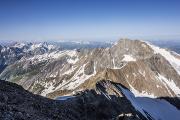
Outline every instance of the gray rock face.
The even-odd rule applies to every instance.
[[[74,97],[64,100],[54,100],[50,99],[37,95],[35,95],[25,90],[20,86],[16,84],[5,81],[0,80],[0,120],[20,120],[18,119],[26,120],[24,119],[32,120],[36,119],[41,120],[152,120],[149,118],[153,118],[147,111],[145,115],[136,109],[128,98],[124,94],[124,93],[120,87],[129,91],[126,87],[121,84],[116,83],[108,80],[103,80],[96,83],[95,89],[87,90],[77,93]],[[179,109],[179,99],[169,98],[160,98],[162,99],[166,99],[171,102]],[[156,101],[161,99],[151,99]]]
[[[137,113],[126,98],[119,98],[115,96],[112,96],[112,100],[110,101],[103,95],[99,94],[94,90],[88,90],[77,95],[74,98],[63,101],[55,100],[48,99],[37,95],[33,95],[33,94],[27,91],[26,91],[21,87],[15,84],[0,80],[0,119],[3,120],[20,120],[18,119],[26,120],[24,119],[32,120],[36,119],[41,120],[97,120],[95,119],[101,120],[118,119],[139,120],[139,119],[136,115]]]
[[[85,65],[84,72],[86,75],[90,75],[94,73],[94,63],[95,62],[91,61],[89,62]]]

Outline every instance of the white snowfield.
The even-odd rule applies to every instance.
[[[53,85],[52,81],[51,83],[45,83],[45,88],[41,94],[43,96],[45,96],[49,93],[53,92],[55,88]]]
[[[144,117],[148,119],[148,118],[152,118],[152,120],[180,120],[180,110],[179,110],[174,106],[172,105],[168,102],[164,100],[160,99],[155,99],[144,97],[135,97],[133,93],[132,93],[127,89],[123,88],[122,86],[118,85],[119,90],[123,93],[125,97],[129,100],[136,110],[140,112]]]
[[[145,91],[140,92],[137,90],[127,81],[130,87],[131,92],[136,96],[134,97],[143,97],[156,98],[158,96],[153,95],[155,94],[149,93],[148,93]]]
[[[17,43],[12,47],[17,48],[22,48],[26,45],[23,43]]]
[[[162,48],[160,48],[149,43],[147,43],[154,51],[155,54],[159,53],[160,54],[167,60],[169,61],[169,62],[174,68],[178,73],[180,76],[180,59],[176,58],[173,54],[170,54],[172,53]],[[180,55],[176,53],[176,55],[180,56]]]
[[[55,99],[56,100],[65,100],[70,99],[76,97],[74,96],[60,96]]]
[[[96,67],[94,64],[94,73],[90,75],[87,75],[84,73],[84,69],[86,64],[84,64],[84,65],[80,67],[78,71],[76,72],[72,78],[63,85],[60,86],[63,86],[61,89],[73,90],[74,89],[83,83],[91,77],[95,75],[96,73]]]
[[[71,90],[72,90],[76,88],[87,80],[91,77],[95,75],[96,73],[96,66],[94,66],[94,73],[90,75],[86,75],[84,72],[84,68],[86,64],[85,64],[79,68],[75,73],[71,79],[67,81],[66,80],[62,80],[64,81],[56,87],[54,87],[54,85],[50,82],[51,83],[46,83],[45,88],[41,94],[42,96],[46,96],[47,94],[55,91],[59,89],[62,90],[66,90],[64,89]],[[68,74],[74,71],[77,68],[73,68],[69,70],[62,74]]]
[[[159,74],[158,74],[157,78],[163,83],[165,84],[163,85],[165,85],[167,89],[170,88],[179,98],[180,96],[180,88],[175,84],[173,80],[169,80],[163,76]],[[170,95],[172,93],[168,90],[169,91]]]
[[[136,61],[135,57],[134,59],[132,55],[124,55],[124,58],[121,60],[124,61],[128,62],[132,61]]]
[[[50,52],[40,55],[36,55],[32,57],[28,58],[23,58],[20,60],[24,60],[25,59],[30,61],[35,64],[39,62],[40,62],[53,59],[57,59],[65,55],[69,56],[70,58],[68,60],[69,63],[73,64],[77,62],[78,60],[77,55],[75,54],[77,54],[75,50],[65,50],[63,51],[56,51]]]
[[[31,50],[34,50],[38,48],[42,47],[42,43],[38,43],[40,44],[34,44],[31,46]]]

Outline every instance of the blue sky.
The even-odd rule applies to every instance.
[[[117,39],[121,37],[137,38],[152,39],[158,38],[163,39],[180,39],[180,0],[0,0],[0,40],[98,40]]]

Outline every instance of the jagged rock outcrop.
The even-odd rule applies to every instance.
[[[103,94],[99,94],[94,90],[87,90],[78,94],[74,97],[70,99],[64,100],[53,100],[39,96],[40,95],[34,95],[31,93],[25,90],[20,86],[16,85],[16,84],[0,80],[0,119],[3,120],[26,120],[24,119],[33,120],[68,120],[104,120],[115,119],[119,118],[119,120],[139,120],[139,118],[135,115],[137,114],[135,110],[127,99],[124,97],[119,98],[118,96],[111,96],[111,100],[107,99]],[[97,87],[98,89],[98,84]]]
[[[95,89],[81,91],[74,96],[67,99],[66,100],[66,96],[62,96],[55,100],[50,99],[37,95],[35,95],[25,90],[20,86],[16,84],[5,81],[0,80],[0,119],[3,120],[26,120],[24,119],[32,120],[36,119],[41,120],[153,120],[157,120],[166,117],[161,113],[165,113],[167,117],[168,116],[174,119],[174,120],[178,120],[179,115],[180,111],[175,108],[175,105],[179,110],[179,99],[170,98],[152,99],[153,98],[135,97],[124,85],[120,84],[107,80],[97,81]],[[147,109],[146,105],[150,105],[152,108],[152,110]],[[153,111],[157,111],[157,109],[159,114],[156,116]],[[166,101],[161,99],[167,99],[170,103]],[[164,106],[164,110],[160,107],[158,106]],[[140,103],[137,101],[141,101]]]

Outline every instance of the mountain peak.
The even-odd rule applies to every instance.
[[[133,58],[142,59],[152,56],[152,54],[154,54],[153,50],[152,49],[146,42],[139,40],[124,39],[120,39],[116,44],[112,46],[111,50],[113,55],[117,56],[121,55],[119,56],[127,55],[133,57]]]
[[[24,43],[16,42],[16,43],[12,46],[16,48],[20,48],[20,49],[24,47],[25,46],[27,45]]]

